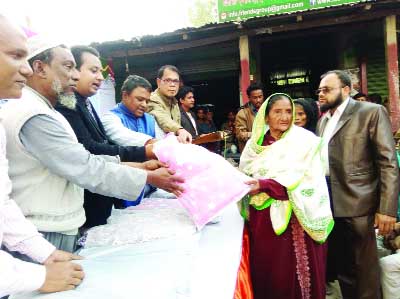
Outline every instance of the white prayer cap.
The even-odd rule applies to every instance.
[[[28,60],[43,52],[47,50],[61,45],[63,43],[61,43],[46,36],[41,35],[31,31],[24,28],[25,33],[27,34],[28,40],[27,42],[29,54],[27,58],[28,58]]]

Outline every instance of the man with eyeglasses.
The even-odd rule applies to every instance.
[[[104,79],[102,72],[102,67],[100,59],[100,55],[96,49],[88,46],[75,46],[70,49],[76,62],[80,77],[76,84],[76,88],[75,93],[76,101],[75,105],[69,106],[60,100],[55,109],[64,116],[71,126],[78,140],[89,153],[96,155],[118,156],[121,162],[145,162],[133,164],[137,167],[148,171],[154,171],[166,165],[154,160],[146,161],[155,157],[152,151],[152,145],[140,146],[125,146],[116,144],[109,139],[97,113],[90,102],[89,98],[97,93]],[[120,201],[115,198],[90,190],[87,188],[84,193],[84,205],[86,220],[83,226],[83,230],[96,226],[106,224],[114,203],[120,204]],[[139,197],[139,199],[144,195],[143,191]],[[133,201],[136,197],[129,199]],[[133,203],[137,203],[136,199]]]
[[[326,112],[319,122],[317,128],[317,134],[323,137],[323,146],[322,155],[325,165],[328,184],[330,189],[331,205],[335,221],[335,225],[329,238],[327,276],[328,282],[338,278],[344,298],[354,298],[373,299],[380,298],[380,292],[378,260],[374,227],[379,229],[379,234],[386,235],[393,229],[396,221],[399,187],[399,172],[389,117],[384,107],[372,103],[356,101],[350,97],[351,85],[351,78],[343,71],[335,70],[322,74],[320,85],[317,91],[322,112]]]
[[[192,135],[181,126],[181,115],[177,99],[175,97],[179,91],[180,83],[180,75],[178,70],[175,66],[169,65],[164,65],[158,70],[157,83],[158,88],[151,94],[150,100],[148,106],[148,112],[154,116],[160,128],[166,133],[173,132],[181,143],[191,143],[192,139]]]

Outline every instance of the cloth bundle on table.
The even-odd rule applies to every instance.
[[[80,244],[85,248],[112,246],[118,246],[130,244],[136,244],[163,239],[168,239],[189,236],[196,233],[196,229],[187,212],[176,199],[144,199],[141,205],[124,209],[113,210],[111,215],[108,219],[106,225],[97,226],[92,228],[87,231],[86,236]]]
[[[82,284],[74,290],[50,294],[43,294],[33,293],[14,296],[9,299],[73,299],[77,298],[94,299],[128,299],[135,298],[158,299],[202,299],[206,298],[233,299],[236,275],[240,260],[243,220],[239,214],[236,204],[232,204],[223,211],[222,219],[218,224],[205,226],[202,230],[194,234],[181,233],[173,238],[154,239],[146,242],[116,246],[106,246],[86,248],[79,252],[86,259],[78,261],[84,268],[86,276]],[[177,200],[153,199],[144,199],[141,205],[117,212],[114,216],[116,222],[133,213],[132,209],[146,213],[151,211],[164,210],[179,208],[186,213]],[[196,228],[188,217],[192,231]],[[166,223],[159,223],[160,231],[164,230],[160,228]]]
[[[256,179],[265,180],[272,188],[267,192],[261,192],[253,196],[246,196],[242,201],[242,215],[249,221],[251,273],[255,299],[260,298],[297,298],[325,298],[325,275],[326,247],[320,244],[326,240],[333,227],[333,220],[330,208],[329,197],[320,155],[321,139],[308,131],[292,124],[279,140],[273,139],[269,134],[269,129],[265,121],[266,117],[265,110],[271,97],[264,102],[255,118],[252,135],[242,154],[239,167],[246,174]],[[284,191],[282,200],[270,197],[279,186]],[[294,111],[293,102],[288,95],[280,94],[290,99]]]
[[[227,206],[232,203],[240,200],[251,188],[244,183],[250,179],[235,168],[227,161],[222,157],[194,144],[180,144],[172,133],[165,138],[154,144],[154,152],[158,159],[163,162],[168,164],[170,169],[174,170],[178,176],[182,176],[185,180],[183,186],[185,190],[183,194],[178,198],[181,203],[189,212],[198,229],[200,229],[220,213]]]
[[[84,249],[82,254],[84,259],[75,262],[83,266],[86,276],[81,285],[71,291],[46,294],[35,292],[27,294],[16,294],[9,299],[75,299],[79,298],[92,299],[128,299],[135,298],[158,299],[177,299],[190,298],[190,288],[194,259],[198,249],[200,235],[196,234],[190,236],[173,239],[163,239],[137,244],[131,244],[120,246],[107,246]]]

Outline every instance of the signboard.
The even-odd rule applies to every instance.
[[[220,23],[221,22],[242,20],[255,17],[287,13],[291,13],[313,9],[317,9],[346,4],[351,4],[370,1],[371,0],[218,0],[218,14]]]

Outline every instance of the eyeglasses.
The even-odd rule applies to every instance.
[[[169,78],[165,79],[161,79],[161,80],[164,84],[173,85],[171,84],[175,85],[178,85],[180,82],[180,80],[176,79],[172,79]]]
[[[342,88],[344,87],[324,87],[317,89],[315,92],[316,95],[318,95],[322,92],[324,94],[330,93],[333,90]]]

